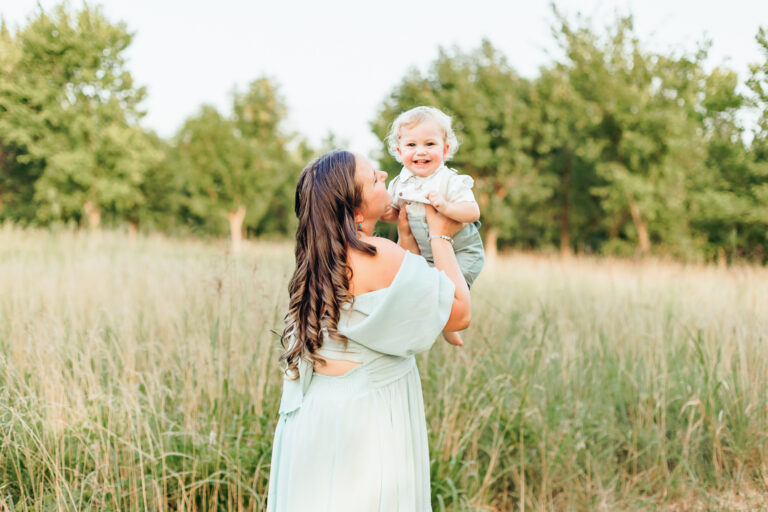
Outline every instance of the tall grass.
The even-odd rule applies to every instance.
[[[537,510],[754,509],[768,504],[761,496],[768,491],[768,270],[748,267],[724,270],[667,264],[578,259],[567,262],[515,254],[486,270],[473,288],[473,325],[464,335],[466,346],[458,350],[441,342],[420,358],[432,460],[434,510]],[[0,510],[259,510],[263,508],[281,376],[276,364],[279,346],[270,330],[281,324],[292,260],[290,245],[253,243],[238,257],[226,255],[225,245],[151,237],[134,239],[115,233],[88,234],[16,230],[0,228]]]

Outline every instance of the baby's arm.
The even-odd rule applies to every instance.
[[[436,191],[432,191],[427,194],[427,198],[438,212],[458,222],[471,223],[479,220],[480,216],[479,205],[474,201],[460,201],[452,202],[446,201],[442,195]]]

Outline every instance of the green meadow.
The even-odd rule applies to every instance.
[[[486,269],[473,288],[473,319],[461,350],[438,340],[432,350],[419,357],[430,438],[433,508],[438,511],[587,510],[755,510],[768,508],[768,268],[689,266],[668,262],[556,257],[510,253]],[[265,503],[271,448],[281,386],[278,338],[270,331],[281,327],[293,257],[290,243],[246,243],[240,255],[229,255],[225,242],[121,234],[23,230],[0,227],[0,511],[97,510],[261,510]]]

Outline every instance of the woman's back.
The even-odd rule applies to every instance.
[[[348,250],[348,264],[351,269],[351,275],[349,291],[354,296],[363,295],[388,288],[391,284],[401,265],[405,256],[405,251],[389,240],[375,237],[367,237],[367,242],[376,247],[377,253],[373,255],[352,249]],[[324,364],[315,364],[315,372],[330,376],[338,376],[342,375],[358,366],[362,361],[352,356],[350,352],[339,352],[338,347],[328,336],[325,336],[324,345],[317,353],[323,360]]]

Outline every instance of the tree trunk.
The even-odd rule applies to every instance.
[[[628,193],[630,212],[637,232],[638,238],[639,249],[642,256],[645,256],[649,254],[651,248],[647,225],[641,216],[637,204],[633,198]]]
[[[486,253],[486,262],[490,267],[496,263],[498,255],[497,241],[498,237],[498,230],[493,227],[489,227],[486,231],[485,251]]]
[[[612,223],[609,232],[609,239],[613,240],[618,237],[620,229],[623,223],[624,223],[625,213],[620,213],[622,214],[617,214]]]
[[[94,230],[98,230],[100,223],[100,209],[95,205],[88,200],[86,200],[83,206],[87,217],[89,229]]]
[[[235,211],[228,212],[228,218],[230,226],[231,242],[231,247],[232,253],[239,253],[242,245],[242,227],[246,212],[246,207],[240,204]]]
[[[131,219],[129,222],[128,229],[129,239],[132,244],[134,244],[137,236],[138,221]]]
[[[560,224],[560,249],[561,257],[567,258],[572,255],[571,243],[569,225],[569,202],[570,196],[571,174],[572,161],[569,152],[567,155],[567,163],[565,167],[565,171],[562,177],[562,200]]]
[[[723,269],[727,268],[727,256],[725,251],[723,247],[718,247],[717,252],[717,264],[719,268]]]

